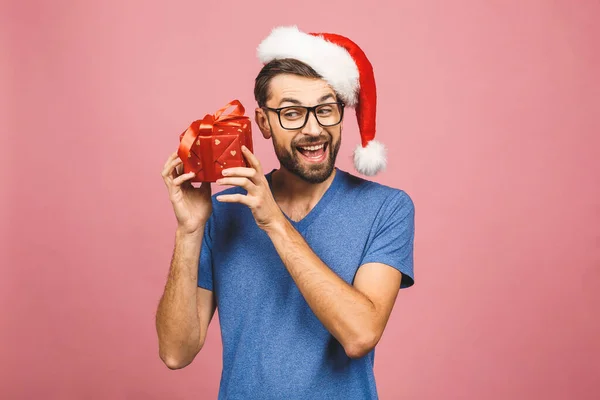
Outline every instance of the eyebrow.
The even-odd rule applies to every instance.
[[[297,105],[302,105],[302,104],[299,100],[292,98],[283,98],[279,103],[278,108],[282,104],[287,102],[290,103]],[[335,96],[331,93],[325,95],[318,99],[317,103],[321,103],[326,100],[331,98],[331,99],[335,100]]]

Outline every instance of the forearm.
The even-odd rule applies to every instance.
[[[286,220],[272,226],[267,232],[284,264],[310,307],[325,327],[341,344],[349,356],[363,356],[364,352],[373,347],[376,340],[374,332],[375,308],[370,300],[353,286],[348,284],[330,269],[312,250],[301,235]]]
[[[157,310],[156,325],[159,341],[159,351],[161,359],[168,365],[191,362],[200,349],[203,340],[197,308],[198,263],[204,228],[203,226],[199,234],[183,234],[178,231],[176,233],[175,245],[167,282]]]

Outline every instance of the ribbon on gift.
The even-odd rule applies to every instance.
[[[194,121],[187,130],[180,135],[180,143],[178,151],[178,155],[189,170],[193,170],[192,165],[188,165],[188,158],[190,154],[192,146],[199,136],[211,136],[215,125],[234,126],[240,126],[243,124],[237,120],[245,120],[248,118],[244,115],[245,110],[242,104],[237,100],[233,100],[213,114],[215,115],[208,114],[201,120]],[[232,106],[236,106],[230,113],[224,114],[225,111]]]

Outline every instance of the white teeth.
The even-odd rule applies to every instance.
[[[324,144],[322,144],[315,146],[313,146],[299,147],[304,150],[311,151],[319,150],[319,149],[323,148]]]

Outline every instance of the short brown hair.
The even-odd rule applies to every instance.
[[[322,76],[317,73],[314,69],[305,63],[295,59],[289,58],[277,59],[266,64],[261,70],[255,80],[254,95],[259,107],[264,107],[271,94],[269,86],[271,79],[280,74],[291,74],[309,78],[313,78],[322,79]]]

